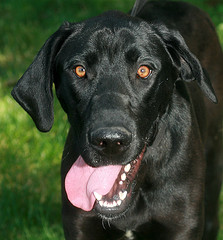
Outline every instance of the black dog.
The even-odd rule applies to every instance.
[[[130,16],[116,11],[112,11],[80,23],[64,23],[46,42],[33,62],[13,90],[12,95],[31,116],[40,131],[49,131],[53,123],[53,105],[52,84],[55,84],[57,97],[68,116],[71,127],[65,147],[62,163],[62,181],[63,221],[66,239],[92,240],[109,239],[184,240],[207,239],[212,240],[216,239],[218,227],[218,199],[221,186],[221,161],[223,160],[221,136],[223,104],[223,55],[213,26],[206,14],[191,5],[180,2],[153,2],[137,1]]]

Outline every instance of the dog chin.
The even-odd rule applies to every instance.
[[[146,150],[146,145],[137,158],[129,163],[122,167],[114,184],[111,190],[105,195],[101,195],[97,193],[94,193],[96,199],[94,209],[99,216],[104,219],[114,219],[118,218],[122,216],[134,205],[134,201],[137,197],[137,193],[136,188],[137,188],[138,172],[140,172],[141,167],[141,163],[143,159],[144,154]]]

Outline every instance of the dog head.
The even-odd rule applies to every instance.
[[[12,95],[30,115],[40,131],[49,131],[53,123],[53,102],[52,85],[55,84],[57,96],[64,110],[75,133],[75,141],[79,142],[79,157],[68,174],[66,186],[69,199],[75,205],[88,211],[94,207],[98,212],[104,215],[115,216],[126,212],[137,195],[136,189],[139,188],[139,180],[138,176],[147,146],[153,143],[156,133],[156,124],[166,111],[171,102],[175,87],[176,81],[196,81],[200,88],[212,101],[216,103],[216,98],[210,82],[196,57],[190,52],[179,32],[167,29],[166,27],[149,24],[141,20],[115,11],[112,11],[80,23],[65,23],[48,39],[31,65],[21,78],[13,90]],[[84,205],[76,204],[76,195],[81,194],[80,190],[73,190],[74,182],[79,180],[83,186],[88,188],[86,196],[80,198],[79,202],[87,201]]]

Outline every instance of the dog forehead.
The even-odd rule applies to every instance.
[[[137,33],[139,31],[139,27],[135,25],[131,18],[125,18],[121,15],[117,15],[104,14],[104,15],[87,20],[77,25],[73,32],[69,37],[70,38],[66,41],[66,45],[77,44],[79,48],[89,46],[90,48],[98,46],[99,48],[103,44],[109,44],[107,47],[111,44],[109,43],[117,41],[121,44],[124,42],[126,44],[135,42]]]
[[[141,54],[142,57],[149,54],[152,57],[159,57],[162,48],[162,44],[155,31],[150,25],[142,20],[138,19],[116,11],[111,11],[100,16],[89,19],[77,24],[72,33],[66,41],[59,55],[63,55],[62,59],[68,63],[85,61],[87,56],[97,55],[101,58],[106,55],[106,57],[116,58],[125,56],[130,51],[131,55],[137,53],[138,58]]]

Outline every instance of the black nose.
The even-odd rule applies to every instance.
[[[109,127],[107,128],[100,128],[90,132],[89,136],[89,140],[93,148],[98,151],[105,154],[114,155],[122,152],[126,150],[129,146],[131,142],[132,138],[132,134],[126,129],[122,127]]]

